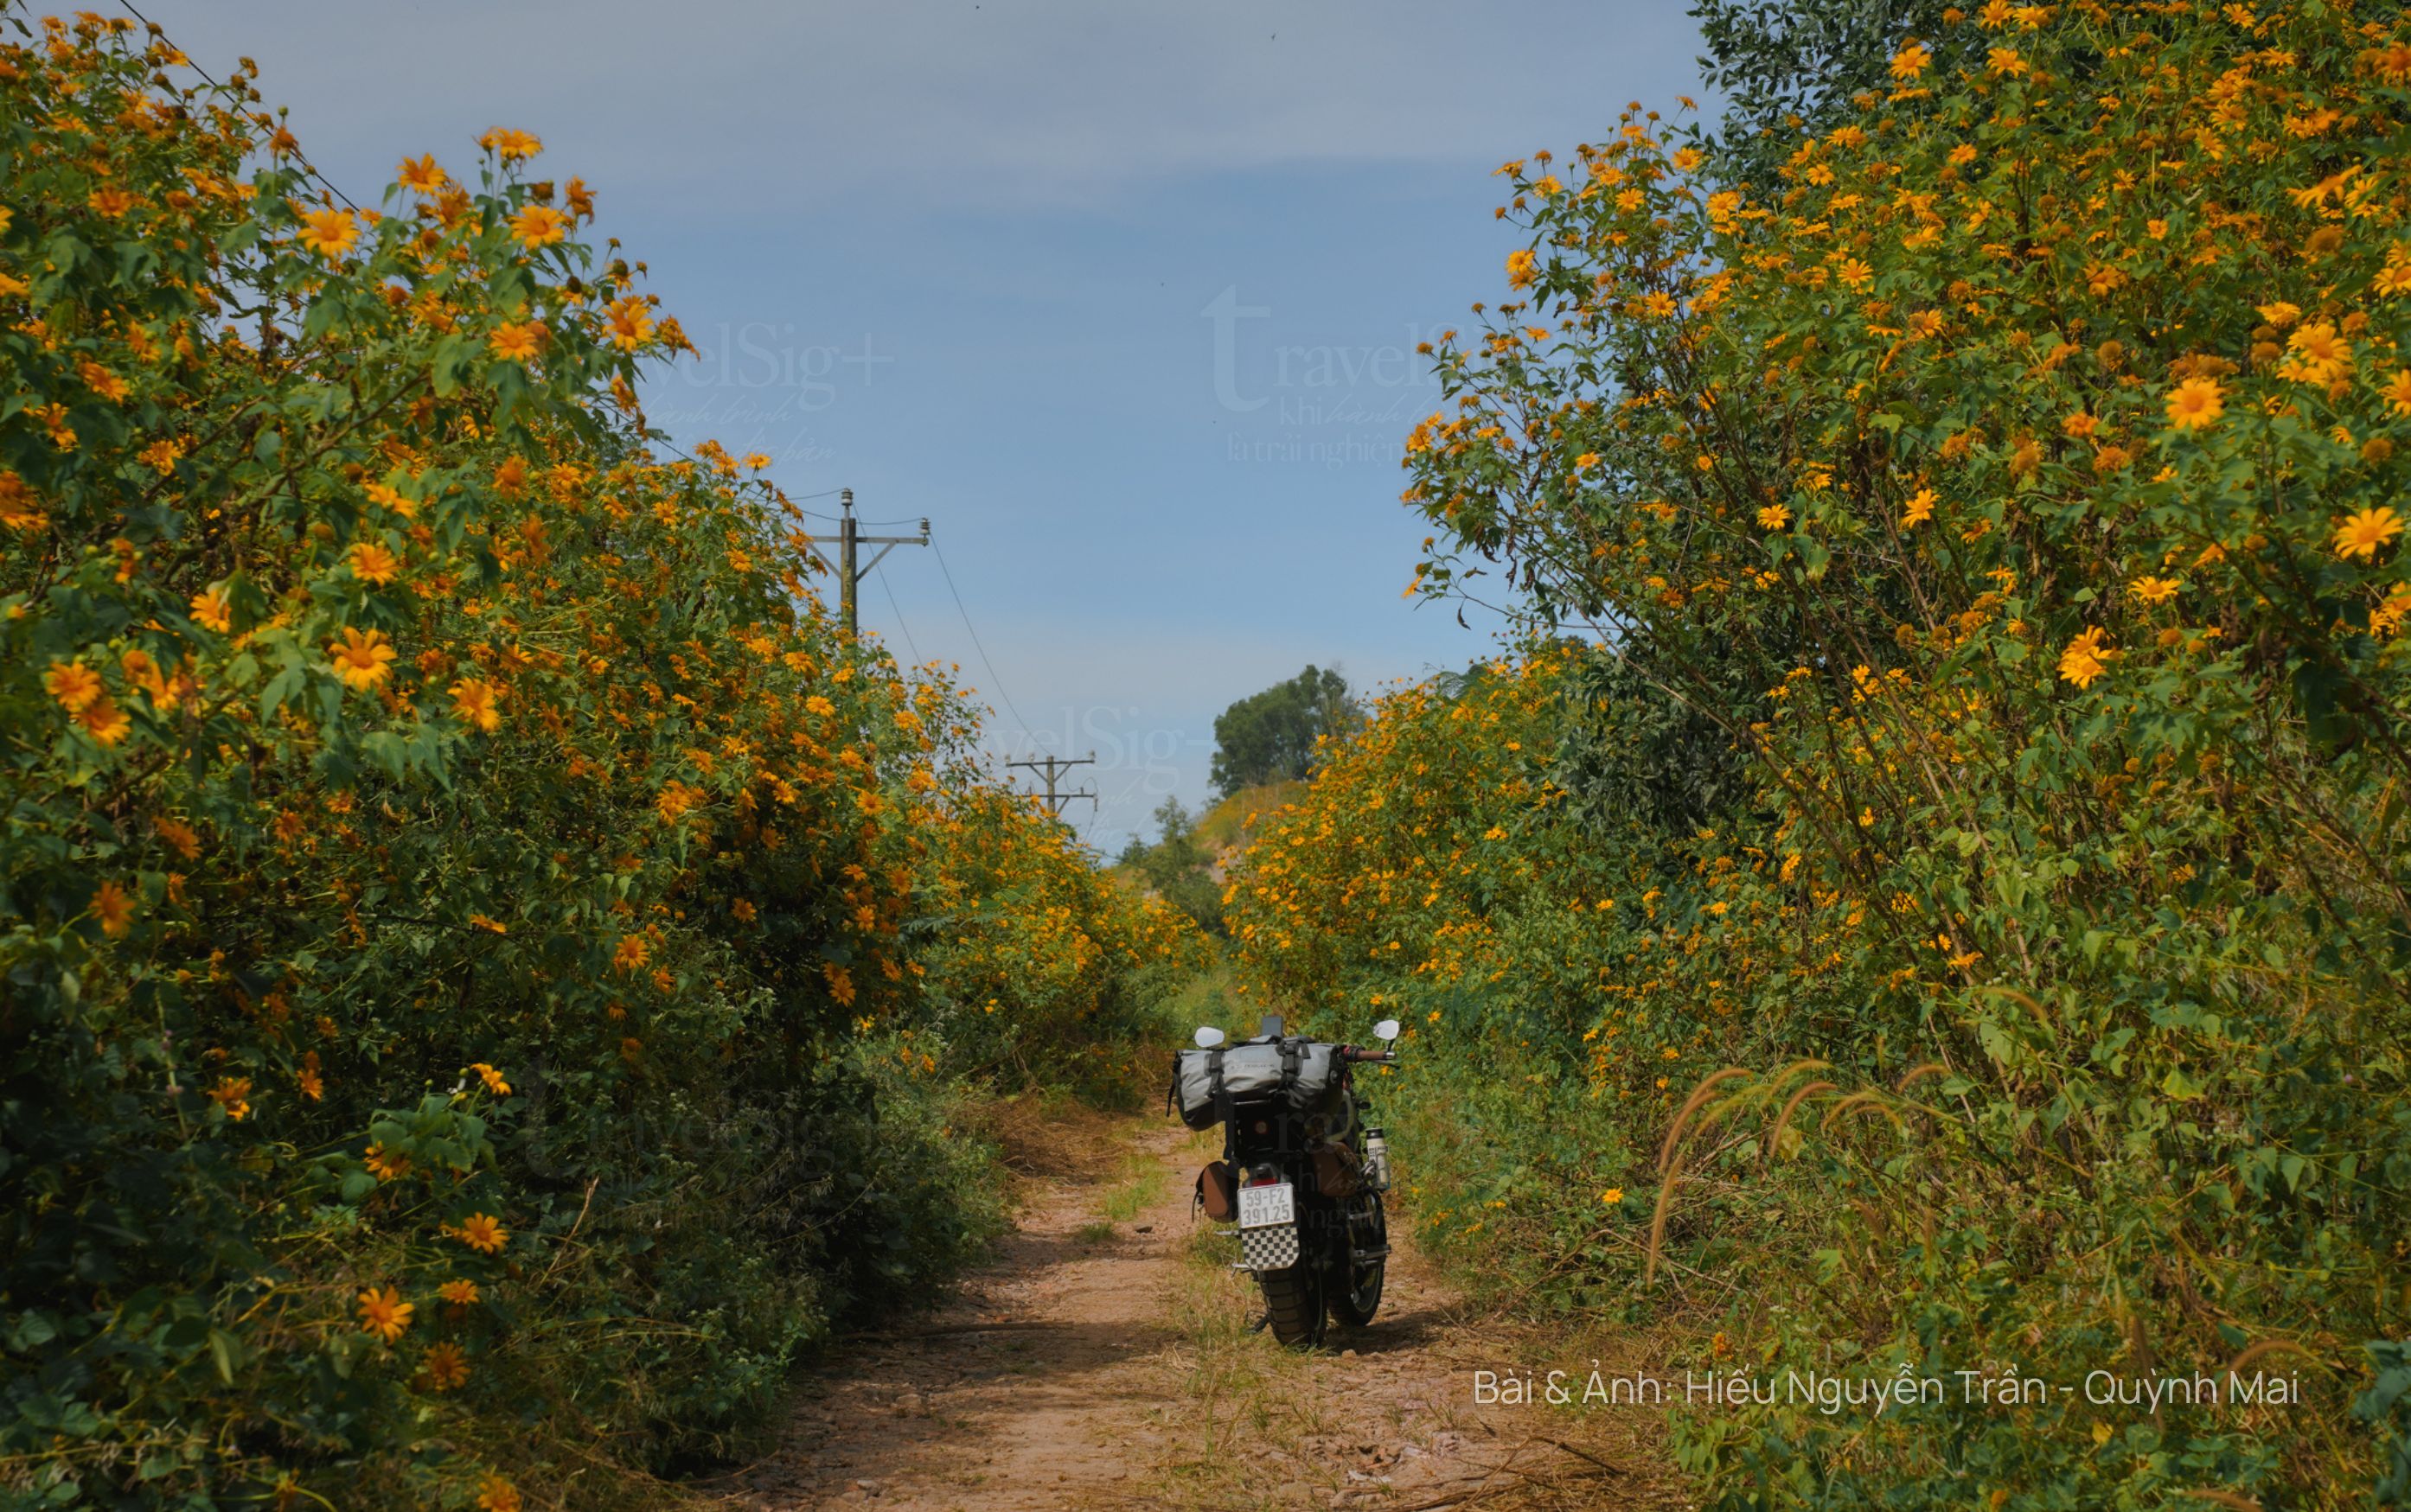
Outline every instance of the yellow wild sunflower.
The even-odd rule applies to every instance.
[[[2339,523],[2333,534],[2332,545],[2338,555],[2346,560],[2373,560],[2379,549],[2403,532],[2404,520],[2390,507],[2381,506],[2359,511]]]
[[[2087,689],[2107,671],[2107,661],[2116,653],[2103,646],[2104,632],[2099,626],[2087,629],[2075,637],[2063,651],[2058,663],[2059,676],[2081,689]]]
[[[302,228],[298,239],[300,244],[331,261],[338,260],[357,243],[360,233],[359,224],[350,210],[326,209],[305,212],[302,216]]]
[[[527,204],[514,216],[511,225],[514,238],[523,246],[532,250],[563,241],[567,233],[567,219],[562,212],[548,206]]]
[[[363,632],[348,626],[343,632],[343,639],[328,647],[336,672],[346,687],[355,691],[371,691],[386,680],[398,653],[380,630]]]
[[[377,1337],[389,1344],[397,1341],[409,1327],[415,1309],[413,1304],[402,1300],[397,1288],[367,1288],[358,1295],[359,1330]]]
[[[507,1244],[509,1233],[498,1218],[490,1214],[478,1213],[472,1214],[459,1225],[455,1232],[461,1243],[481,1254],[490,1255],[500,1253]]]
[[[2180,430],[2197,430],[2214,424],[2223,414],[2225,391],[2216,381],[2205,378],[2189,378],[2181,383],[2168,396],[2166,408],[2170,425]]]

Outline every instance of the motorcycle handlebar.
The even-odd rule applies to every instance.
[[[1398,1064],[1398,1058],[1395,1053],[1348,1046],[1343,1046],[1341,1052],[1343,1060],[1353,1063]]]

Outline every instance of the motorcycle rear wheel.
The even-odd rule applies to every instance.
[[[1310,1348],[1321,1342],[1324,1330],[1323,1279],[1316,1268],[1304,1260],[1284,1270],[1256,1272],[1256,1278],[1265,1300],[1272,1335],[1283,1345],[1294,1348]]]
[[[1381,1301],[1385,1279],[1386,1259],[1376,1259],[1361,1265],[1350,1263],[1345,1270],[1346,1285],[1332,1287],[1328,1308],[1332,1320],[1352,1329],[1369,1326]],[[1352,1249],[1379,1251],[1386,1248],[1386,1223],[1381,1194],[1367,1191],[1348,1199],[1347,1242]]]

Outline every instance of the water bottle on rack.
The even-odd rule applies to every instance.
[[[1373,1191],[1386,1191],[1390,1185],[1390,1169],[1385,1136],[1382,1127],[1371,1127],[1366,1129],[1364,1156],[1366,1185]]]

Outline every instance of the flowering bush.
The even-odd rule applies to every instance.
[[[1642,849],[1607,848],[1574,811],[1558,766],[1583,668],[1578,649],[1541,645],[1521,660],[1488,662],[1466,676],[1397,690],[1376,701],[1365,732],[1328,758],[1304,796],[1264,820],[1225,894],[1249,992],[1305,1010],[1330,1034],[1360,1040],[1371,1022],[1398,1016],[1414,1069],[1383,1105],[1401,1146],[1415,1155],[1407,1174],[1426,1248],[1480,1261],[1492,1278],[1523,1284],[1570,1253],[1604,1266],[1618,1237],[1601,1222],[1600,1183],[1620,1176],[1628,1143],[1610,1057],[1656,1053],[1656,1016],[1625,1006],[1637,978],[1609,967],[1633,947],[1634,923],[1656,919],[1665,894]],[[1568,1269],[1560,1297],[1585,1292],[1587,1279]]]
[[[243,69],[220,86],[174,83],[183,60],[165,39],[89,16],[0,49],[0,721],[9,733],[0,884],[0,1486],[32,1505],[403,1502],[503,1509],[597,1494],[617,1470],[720,1445],[838,1314],[919,1290],[971,1251],[997,1215],[981,1149],[952,1127],[954,1062],[887,1047],[984,999],[1071,1034],[1104,1002],[1140,1000],[1139,971],[1194,944],[1081,865],[1057,828],[1003,798],[970,760],[971,714],[942,678],[906,674],[833,628],[807,580],[799,514],[717,447],[668,461],[650,448],[633,388],[638,363],[687,348],[627,260],[576,240],[593,209],[585,185],[532,180],[534,138],[497,129],[465,178],[425,157],[402,162],[383,210],[355,210],[310,173]],[[1049,952],[1086,941],[1078,972]]]
[[[1499,562],[1542,624],[1595,631],[1527,802],[1493,821],[1500,850],[1453,859],[1448,887],[1485,941],[1511,917],[1555,912],[1564,929],[1484,959],[1498,981],[1436,1009],[1485,1045],[1536,1044],[1619,1112],[1623,1139],[1594,1153],[1595,1224],[1557,1226],[1543,1270],[1673,1289],[1755,1365],[2038,1374],[2298,1374],[2302,1403],[2106,1408],[2073,1391],[2027,1409],[1916,1405],[1869,1423],[1786,1403],[1680,1419],[1679,1449],[1728,1505],[2123,1506],[2186,1491],[2335,1505],[2407,1451],[2349,1416],[2377,1341],[2404,1335],[2411,1117],[2405,1111],[2405,714],[2411,704],[2398,502],[2411,431],[2411,186],[2401,174],[2411,38],[2394,10],[1993,4],[1893,44],[1890,81],[1834,129],[1784,141],[1759,182],[1708,136],[1635,110],[1608,143],[1505,169],[1530,245],[1508,261],[1509,300],[1437,356],[1456,405],[1415,430],[1408,498],[1438,532],[1417,585],[1439,596]],[[1320,793],[1258,841],[1233,912],[1260,972],[1387,933],[1408,960],[1460,948],[1455,918],[1279,926],[1295,894],[1379,882],[1377,853],[1293,844],[1338,817]],[[1733,766],[1694,791],[1647,766],[1706,735]],[[1365,821],[1411,846],[1421,800],[1395,795]],[[1538,1233],[1552,1224],[1507,1191],[1498,1219]],[[1434,776],[1500,758],[1459,750]],[[1514,896],[1528,870],[1550,906]]]
[[[929,932],[922,954],[929,971],[928,1017],[963,1069],[983,1073],[1009,1069],[1015,1082],[1074,1079],[1105,1092],[1125,1067],[1118,1054],[1165,1028],[1157,1009],[1212,958],[1211,946],[1187,915],[1154,894],[1132,892],[1109,880],[1082,853],[1069,846],[1033,843],[1031,832],[1047,828],[1032,818],[1030,799],[1005,791],[966,789],[950,809],[942,830],[943,861],[920,926]],[[1112,1062],[1089,1078],[1064,1060],[1067,1054]],[[1160,1046],[1146,1053],[1147,1076],[1160,1074]]]

